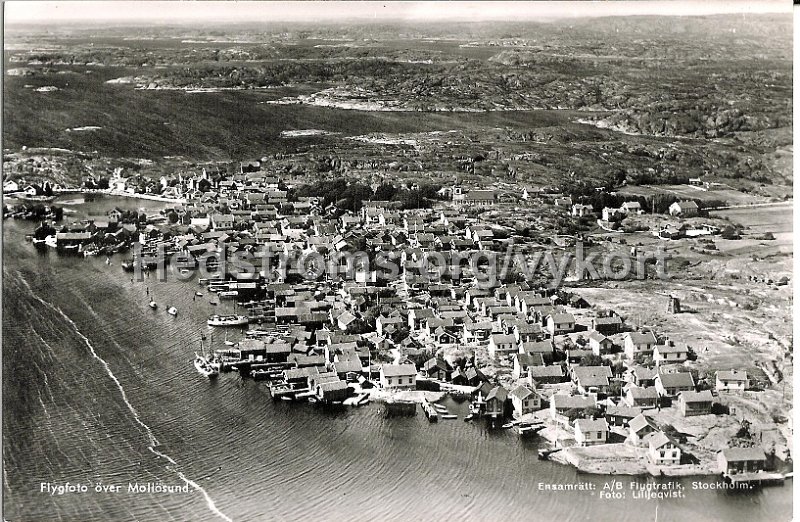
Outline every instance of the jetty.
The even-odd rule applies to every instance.
[[[558,452],[562,450],[564,448],[556,448],[554,449],[542,449],[538,451],[538,458],[541,460],[549,460],[550,455],[551,455]]]
[[[347,398],[343,402],[343,404],[348,406],[357,407],[365,405],[370,402],[369,394],[365,393],[362,393],[355,396]]]
[[[753,487],[779,485],[783,485],[786,477],[783,473],[759,471],[761,472],[739,473],[730,474],[728,473],[723,473],[723,478],[732,485],[743,488],[748,486]]]
[[[436,408],[427,399],[423,399],[421,404],[423,411],[428,419],[430,423],[438,422],[439,414]]]

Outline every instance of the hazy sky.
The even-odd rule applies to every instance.
[[[70,1],[60,2],[19,0],[4,2],[4,23],[42,23],[79,20],[86,21],[135,21],[148,20],[162,22],[187,21],[321,21],[354,18],[370,19],[431,20],[461,19],[474,20],[513,20],[584,16],[642,15],[695,15],[725,13],[791,12],[792,4],[787,0],[746,1],[732,0],[661,1],[523,2],[393,2],[266,2],[244,1],[235,2],[177,1]]]

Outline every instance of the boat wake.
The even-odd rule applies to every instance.
[[[187,484],[202,494],[210,511],[228,522],[234,521],[218,509],[214,501],[203,487],[196,482],[189,478],[176,468],[178,464],[173,458],[157,449],[160,444],[149,426],[141,420],[137,411],[129,401],[126,393],[122,385],[105,360],[98,355],[90,341],[79,329],[74,321],[58,307],[36,295],[28,283],[24,278],[20,278],[30,295],[44,306],[52,310],[58,314],[71,326],[74,331],[84,342],[89,349],[92,356],[98,360],[118,389],[124,402],[136,423],[143,428],[150,442],[148,448],[151,453],[173,465],[165,467],[174,473]]]

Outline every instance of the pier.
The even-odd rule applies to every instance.
[[[538,454],[538,458],[541,460],[549,460],[550,455],[551,455],[562,450],[564,448],[555,448],[557,449],[553,449],[545,450],[546,449],[539,450]]]
[[[426,399],[423,399],[421,404],[423,411],[428,419],[430,423],[438,422],[439,416],[437,409]]]
[[[723,478],[727,480],[732,485],[743,488],[747,486],[756,487],[764,486],[783,485],[786,477],[783,474],[774,472],[765,472],[742,473],[733,474],[723,473]]]

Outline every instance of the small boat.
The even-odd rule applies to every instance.
[[[198,297],[202,297],[203,295],[203,293],[198,291],[194,294]]]
[[[167,313],[173,316],[177,316],[178,309],[173,306],[172,306],[167,309]]]
[[[524,426],[519,426],[517,429],[520,436],[526,436],[535,435],[546,427],[543,425],[537,426],[529,425]]]
[[[290,402],[294,400],[292,397],[286,396],[280,396],[281,400],[285,401]]]
[[[109,257],[107,257],[106,260],[106,265],[111,265],[111,261]]]
[[[468,422],[474,419],[474,414],[468,414],[464,419],[465,422]]]
[[[213,302],[213,301],[209,303],[210,305],[215,306],[219,304],[217,302]]]
[[[444,414],[439,416],[441,417],[439,418],[446,419],[457,419],[457,415],[453,414]]]
[[[235,290],[231,291],[222,291],[218,293],[220,299],[234,299],[239,296],[238,295],[238,291]]]
[[[190,271],[186,269],[181,269],[180,272],[180,274],[185,276],[190,274]]]
[[[448,413],[448,410],[446,406],[439,404],[434,403],[433,406],[440,412]]]
[[[501,426],[502,429],[509,429],[513,427],[514,425],[514,423],[506,423]]]

